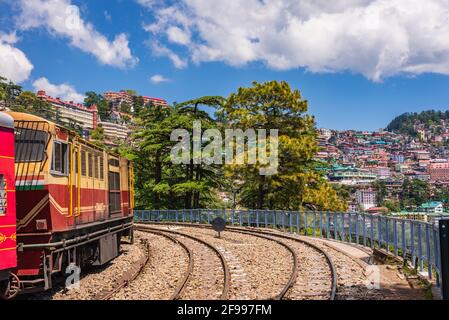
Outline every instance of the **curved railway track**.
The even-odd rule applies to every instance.
[[[194,255],[192,250],[185,244],[181,241],[174,237],[166,233],[153,230],[152,231],[148,230],[143,231],[164,237],[175,243],[180,245],[184,250],[187,254],[189,260],[187,270],[183,278],[173,294],[169,300],[178,300],[181,296],[186,287],[188,281],[193,271],[194,265]],[[139,230],[142,231],[144,230]]]
[[[293,265],[290,277],[280,293],[272,298],[277,300],[286,299],[305,299],[318,297],[331,300],[335,299],[337,288],[337,272],[331,257],[322,249],[318,246],[307,241],[286,235],[279,234],[260,230],[253,230],[249,228],[227,227],[226,231],[236,233],[244,234],[275,242],[288,250],[292,256],[293,261]],[[302,260],[307,268],[312,263],[307,253],[302,256],[298,256],[296,252],[297,250],[303,253],[307,250],[312,255],[311,249],[315,252],[314,256],[320,256],[320,268],[302,269],[302,264],[298,261]],[[188,227],[206,229],[211,229],[211,227],[206,225],[194,225],[182,223],[152,223],[151,225],[159,226],[164,225],[174,225],[184,227]],[[155,228],[158,230],[167,230],[165,229]],[[327,268],[321,265],[327,264]],[[300,249],[298,245],[302,246]]]
[[[150,260],[150,244],[145,240],[145,254],[144,258],[137,263],[138,265],[137,269],[133,269],[124,274],[120,280],[118,284],[111,289],[107,291],[103,291],[96,295],[92,300],[108,300],[112,297],[120,290],[125,287],[131,282],[135,280],[143,271],[148,264]]]
[[[194,236],[170,230],[162,230],[145,226],[134,227],[135,230],[163,237],[182,247],[188,257],[188,266],[179,284],[169,299],[174,300],[182,299],[188,288],[189,281],[193,279],[195,261],[194,256],[194,252],[191,247],[177,237],[183,237],[189,239],[206,247],[214,253],[219,258],[223,272],[223,283],[220,299],[225,301],[228,297],[230,282],[230,271],[225,259],[221,252],[214,247],[214,246],[203,240]],[[103,292],[96,296],[93,300],[109,300],[122,289],[127,286],[133,281],[136,281],[140,275],[144,272],[145,268],[149,261],[149,253],[150,249],[148,244],[145,262],[139,266],[138,271],[130,274],[112,289],[107,292]]]
[[[219,258],[223,272],[223,279],[222,290],[220,298],[222,300],[228,299],[228,296],[231,278],[229,268],[225,258],[221,252],[212,245],[206,241],[197,237],[184,233],[171,230],[162,230],[145,226],[140,226],[134,229],[136,230],[156,234],[166,237],[179,244],[188,252],[189,260],[189,264],[188,269],[183,279],[173,295],[172,295],[171,299],[182,299],[188,288],[189,281],[192,280],[194,272],[194,252],[181,240],[177,237],[183,237],[189,239],[206,247],[209,249]]]

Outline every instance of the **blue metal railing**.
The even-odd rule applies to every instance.
[[[269,210],[229,210],[186,209],[182,210],[134,210],[134,222],[181,222],[203,224],[210,223],[215,217],[221,217],[230,225],[247,226],[282,229],[284,231],[308,236],[331,239],[356,244],[389,252],[409,260],[414,267],[418,268],[420,272],[427,270],[429,279],[435,277],[436,285],[440,288],[441,266],[440,255],[439,232],[437,225],[415,220],[403,219],[385,216],[377,216],[361,213],[310,212]]]

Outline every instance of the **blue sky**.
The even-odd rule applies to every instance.
[[[241,86],[248,86],[253,81],[286,80],[309,101],[309,112],[316,116],[318,126],[339,129],[373,130],[386,126],[390,120],[401,113],[431,109],[447,110],[449,106],[448,48],[431,45],[432,51],[424,52],[433,42],[423,31],[422,43],[413,43],[411,35],[416,35],[418,26],[408,27],[406,18],[391,21],[391,30],[377,26],[360,35],[354,35],[342,26],[342,19],[350,19],[356,10],[360,16],[377,8],[381,14],[386,11],[377,0],[362,0],[336,1],[340,6],[311,7],[308,0],[302,1],[303,7],[293,8],[290,0],[279,0],[298,20],[298,25],[285,25],[277,34],[260,27],[256,16],[233,21],[234,15],[228,15],[235,7],[225,7],[219,2],[212,9],[202,0],[180,2],[141,0],[84,1],[56,0],[28,0],[12,1],[0,0],[0,64],[0,72],[16,78],[27,89],[34,91],[40,85],[49,91],[64,97],[80,97],[85,92],[91,90],[101,93],[107,90],[134,89],[143,95],[165,98],[170,102],[179,102],[205,95],[227,95]],[[94,30],[94,35],[80,35],[64,28],[54,16],[67,14],[63,9],[71,5],[78,7],[81,26],[79,34]],[[268,25],[278,26],[286,8],[260,8],[262,2],[234,0],[244,6],[254,6],[242,10],[262,10],[271,14],[264,18]],[[442,10],[437,6],[445,1],[432,0],[433,6],[419,9],[423,15],[431,16]],[[321,25],[312,24],[319,17],[332,27],[332,42]],[[16,56],[17,65],[3,63]],[[154,82],[149,79],[156,75],[164,81]],[[105,49],[97,44],[103,40],[109,46]],[[120,35],[124,35],[119,44],[113,41]],[[363,44],[363,38],[377,39]],[[437,15],[434,28],[440,28]],[[308,37],[304,36],[306,30],[311,30]],[[254,30],[243,36],[247,30]],[[447,30],[441,30],[447,37]],[[114,56],[107,55],[113,50]]]

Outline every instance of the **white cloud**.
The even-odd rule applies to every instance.
[[[20,0],[19,4],[21,9],[21,13],[17,20],[18,28],[25,30],[42,27],[46,28],[51,34],[68,38],[73,46],[93,55],[103,64],[123,68],[132,67],[139,61],[132,54],[128,44],[128,36],[122,33],[116,36],[112,42],[111,42],[102,34],[97,31],[92,24],[83,20],[80,15],[79,8],[71,4],[71,0]]]
[[[186,68],[188,64],[186,60],[182,58],[170,49],[163,45],[157,42],[152,42],[151,45],[152,51],[155,56],[164,57],[168,57],[176,68],[181,69],[182,69]]]
[[[371,80],[380,81],[386,77],[404,73],[414,75],[429,72],[449,74],[449,0],[302,0],[237,0],[231,1],[183,0],[164,6],[155,6],[154,1],[138,0],[142,5],[146,5],[156,18],[156,22],[145,26],[145,30],[159,38],[183,47],[193,62],[222,61],[233,66],[242,66],[250,62],[261,61],[271,68],[283,70],[298,68],[305,68],[312,72],[330,72],[349,71],[362,74]],[[164,47],[168,57],[177,55],[172,48]]]
[[[167,78],[162,75],[158,74],[156,74],[150,77],[150,81],[156,84],[162,83],[164,82],[168,82],[171,80]]]
[[[0,76],[5,77],[9,80],[14,82],[19,83],[28,79],[32,70],[34,67],[27,57],[24,52],[18,49],[13,46],[18,40],[15,32],[8,34],[0,33]]]
[[[77,92],[74,87],[70,85],[65,83],[63,84],[57,85],[50,83],[48,79],[44,77],[42,77],[33,82],[33,87],[35,91],[42,90],[46,91],[46,94],[55,97],[59,97],[63,100],[67,101],[71,101],[81,103],[84,101],[85,96]]]

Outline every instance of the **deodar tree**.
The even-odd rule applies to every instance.
[[[266,129],[268,135],[270,129],[278,129],[279,152],[279,164],[277,174],[273,175],[260,175],[259,169],[262,164],[228,165],[227,170],[228,176],[235,181],[241,183],[240,196],[241,205],[248,208],[265,209],[296,210],[307,208],[321,210],[337,211],[346,209],[346,203],[339,199],[334,189],[327,183],[322,174],[317,168],[319,164],[313,159],[319,149],[317,144],[314,118],[307,114],[308,102],[302,99],[299,90],[292,90],[287,82],[272,81],[265,83],[253,82],[253,87],[241,88],[236,92],[230,95],[219,112],[226,128],[246,129]]]

